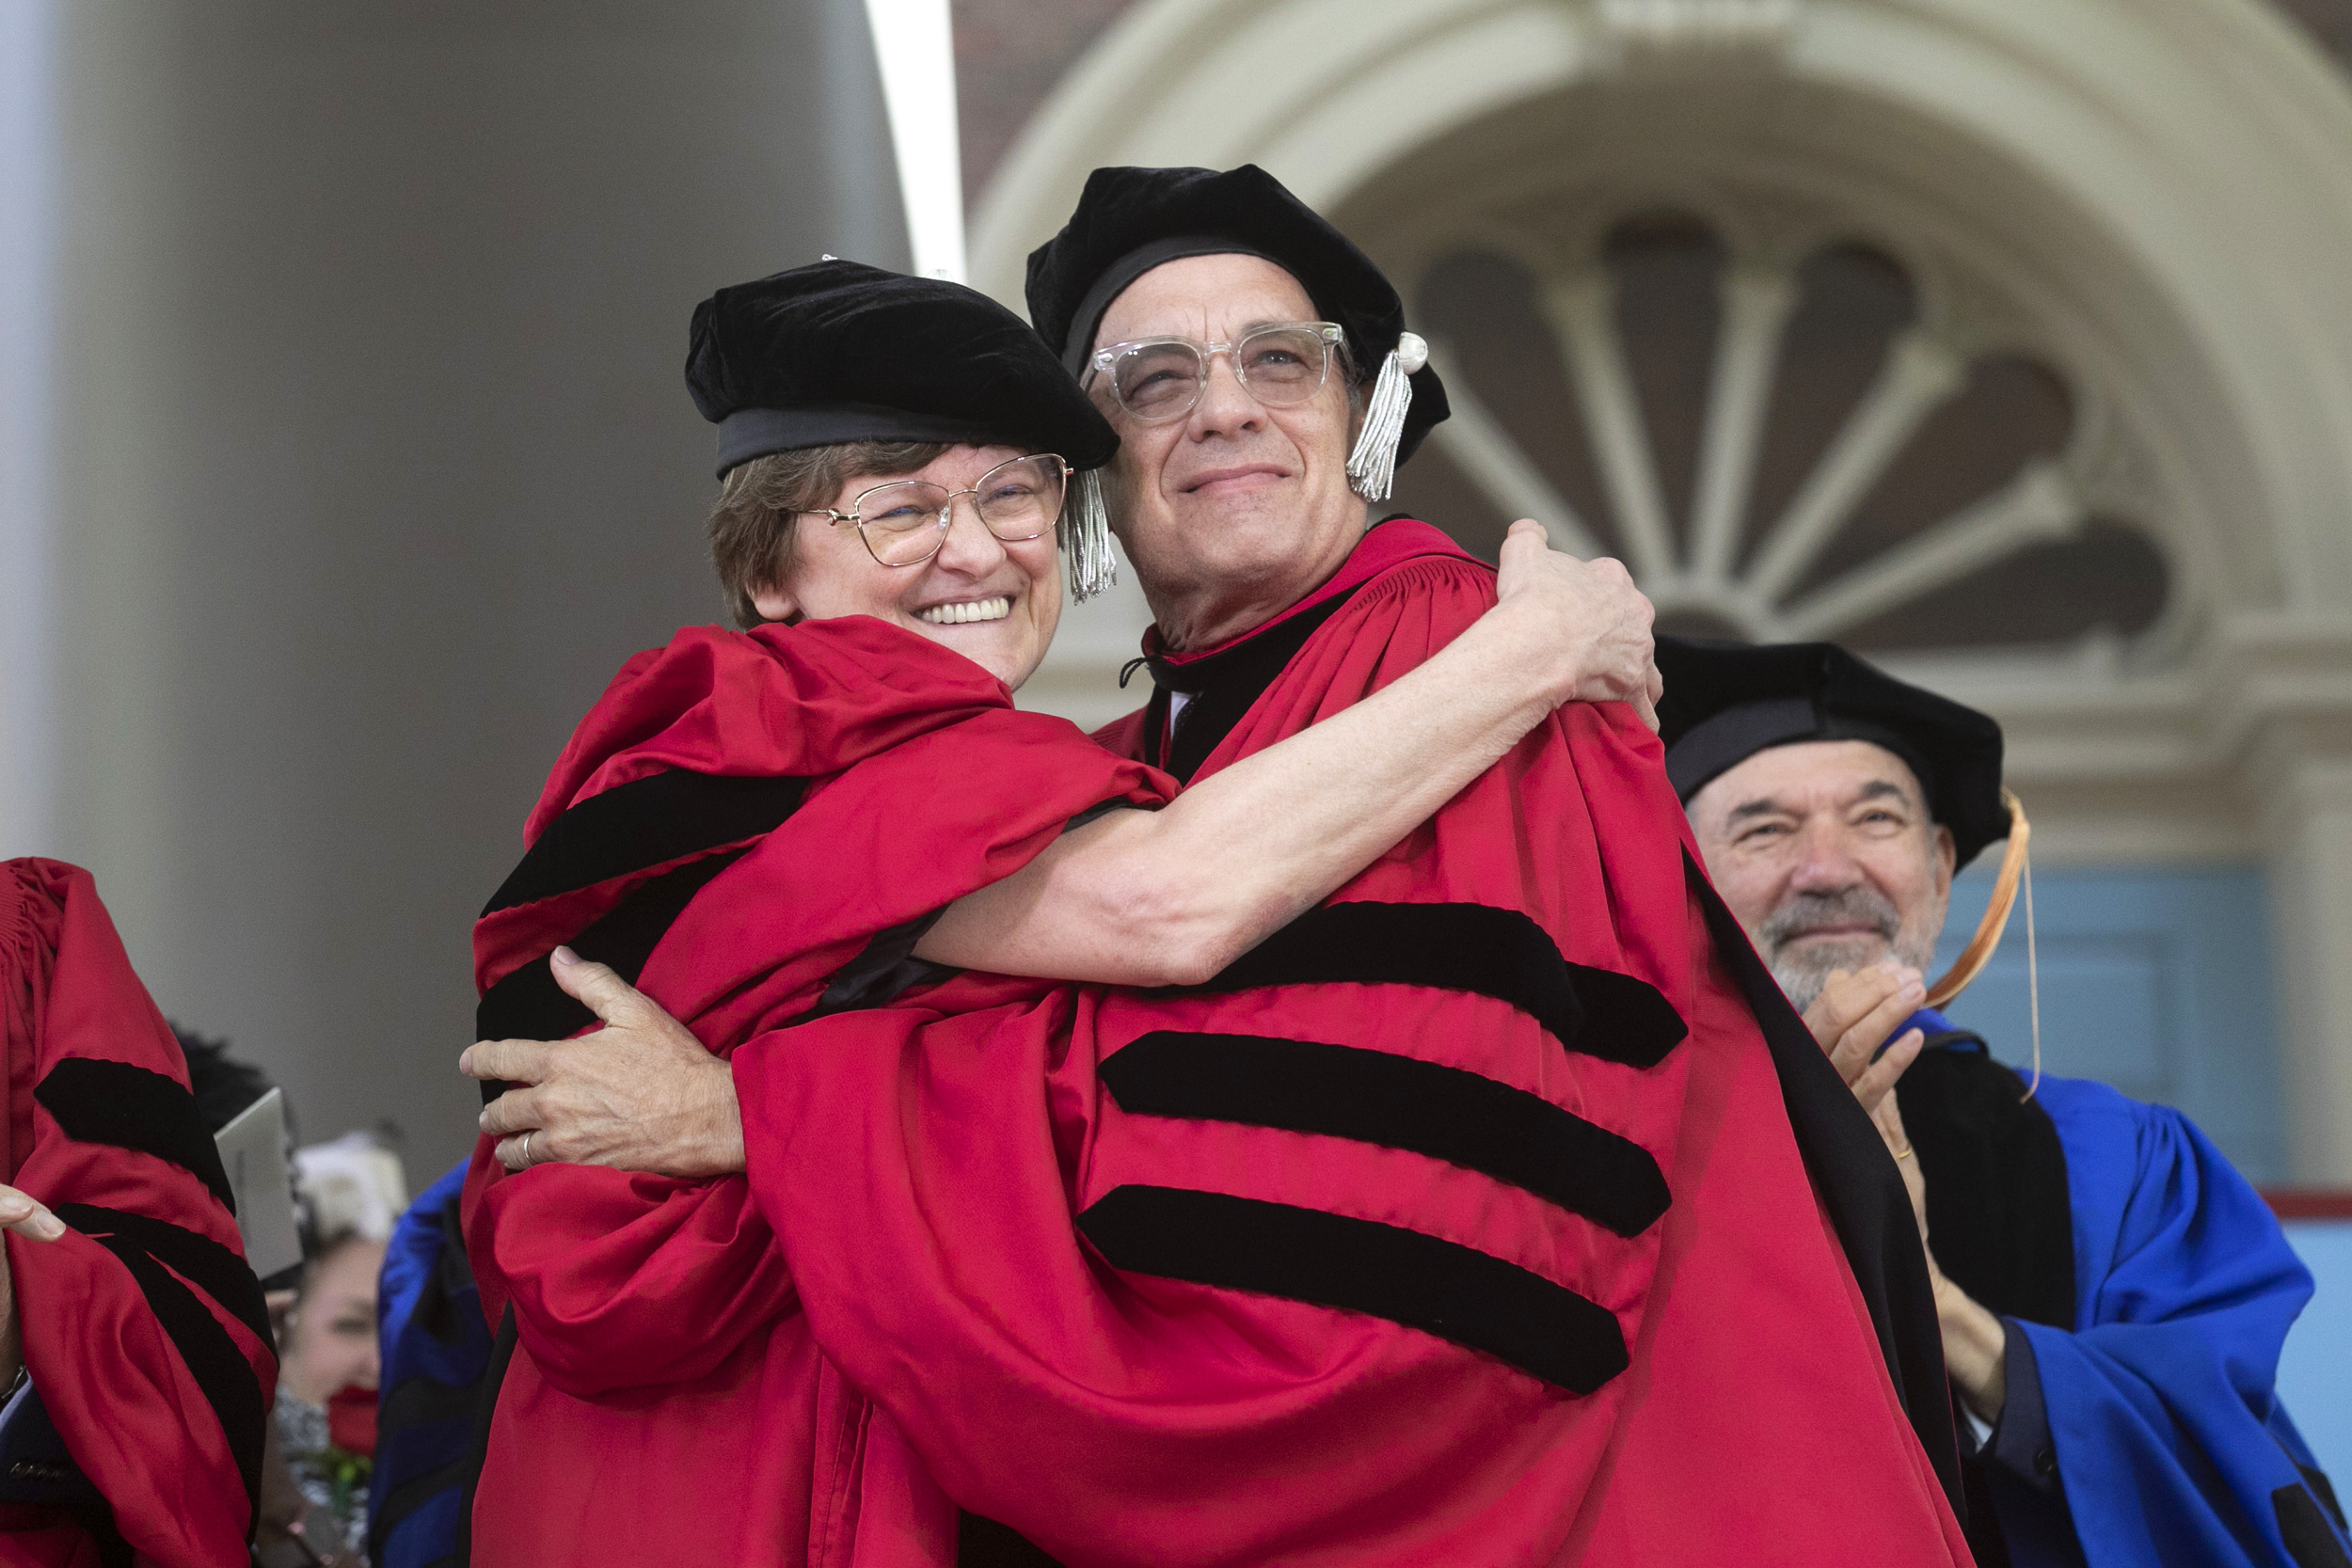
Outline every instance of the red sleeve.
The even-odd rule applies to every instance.
[[[74,1461],[109,1501],[117,1528],[142,1559],[174,1566],[244,1564],[277,1370],[260,1288],[245,1262],[225,1174],[194,1103],[178,1043],[137,979],[87,873],[52,861],[20,860],[0,864],[0,985],[5,987],[11,1182],[48,1205],[71,1228],[57,1243],[6,1239],[27,1369]]]
[[[876,934],[934,911],[1020,868],[1053,840],[1068,817],[1106,799],[1157,805],[1168,793],[1157,774],[1108,757],[1064,722],[1001,705],[906,736],[812,788],[800,808],[694,895],[654,949],[635,982],[722,1056],[749,1036],[802,1015],[818,1002],[828,979]],[[740,1177],[704,1183],[571,1165],[547,1165],[507,1177],[483,1139],[469,1177],[466,1227],[485,1312],[495,1324],[511,1303],[521,1340],[552,1386],[580,1398],[707,1376],[752,1335],[795,1307],[789,1269]],[[766,743],[774,717],[763,712],[740,748],[723,724],[707,738],[700,761],[721,762]],[[542,928],[533,942],[542,951],[565,934]],[[630,772],[625,758],[596,765],[602,774]]]

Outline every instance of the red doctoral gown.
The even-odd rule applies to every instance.
[[[536,959],[559,939],[621,966],[737,1065],[750,1178],[699,1185],[554,1166],[502,1180],[478,1163],[471,1246],[493,1319],[511,1298],[519,1338],[474,1513],[476,1550],[500,1562],[628,1560],[944,1563],[955,1555],[952,1498],[1073,1564],[1267,1562],[1965,1561],[1960,1533],[1898,1386],[1944,1393],[1913,1347],[1926,1283],[1897,1179],[1840,1217],[1817,1201],[1782,1097],[1790,1073],[1826,1076],[1827,1144],[1888,1162],[1809,1038],[1770,1049],[1737,967],[1758,968],[1698,875],[1654,738],[1620,708],[1566,708],[1379,863],[1209,985],[1187,992],[1113,990],[971,975],[858,995],[828,984],[866,944],[1023,863],[1073,814],[1104,799],[1149,805],[1163,785],[1029,715],[954,656],[869,621],[692,634],[628,670],[581,729],[533,819],[534,849],[477,932],[488,1035],[565,1031],[498,1026],[501,990],[551,990]],[[1201,769],[1269,746],[1411,669],[1492,603],[1492,575],[1423,525],[1388,523],[1261,647],[1280,652]],[[758,812],[694,804],[699,829],[611,849],[641,830],[596,800],[721,776],[821,781]],[[1874,1227],[1897,1266],[1857,1283],[1839,1243]],[[532,869],[568,822],[599,852]]]
[[[246,1263],[225,1172],[194,1102],[180,1045],[135,975],[87,872],[51,860],[0,862],[0,1029],[5,1029],[8,1109],[0,1157],[7,1181],[45,1203],[70,1228],[53,1243],[7,1235],[6,1248],[25,1365],[48,1416],[82,1474],[104,1496],[104,1505],[0,1503],[0,1564],[96,1565],[128,1550],[168,1568],[229,1568],[245,1563],[277,1366],[261,1289]]]
[[[1875,1319],[1925,1306],[1925,1272],[1892,1162],[1775,990],[1780,1061],[1733,966],[1761,969],[1705,882],[1656,739],[1624,705],[1569,705],[1375,865],[1206,986],[1184,992],[1064,988],[976,1010],[994,981],[954,980],[890,1009],[841,1014],[757,1040],[735,1057],[753,1189],[777,1229],[818,1343],[902,1431],[951,1497],[1072,1564],[1967,1561],[1946,1487],[1905,1411]],[[1493,604],[1493,574],[1424,523],[1376,528],[1332,583],[1245,641],[1272,648],[1256,678],[1205,686],[1192,700],[1223,735],[1198,768],[1205,774],[1292,736],[1415,667]],[[1899,1304],[1874,1316],[1801,1156],[1780,1079],[1808,1073],[1836,1144],[1875,1186],[1855,1221],[1897,1241]],[[1937,1437],[1943,1380],[1915,1360],[1902,1370]],[[1143,751],[1137,721],[1105,736]]]

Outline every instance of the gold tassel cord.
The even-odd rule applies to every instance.
[[[2039,1010],[2038,957],[2028,849],[2031,828],[2017,795],[2004,787],[2001,796],[2011,818],[2007,847],[1991,900],[1970,942],[1943,976],[1928,989],[1924,1005],[1940,1010],[1959,996],[1981,972],[1996,949],[2022,890],[2026,903],[2029,996],[2032,1024],[2033,1077],[2024,1098],[2029,1100],[2038,1089],[2042,1069],[2041,1027]]]
[[[2026,860],[2030,828],[2018,798],[2005,787],[2001,795],[2010,818],[2008,846],[1990,903],[1970,942],[1945,974],[1927,990],[1924,1005],[1940,1010],[1955,998],[1979,974],[1997,946],[2019,894]]]
[[[2020,1102],[2030,1101],[2038,1089],[2042,1071],[2042,1034],[2039,1008],[2038,970],[2033,897],[2029,861],[2024,874],[2027,942],[2029,1002],[2031,1017],[2032,1060],[2032,1080]]]

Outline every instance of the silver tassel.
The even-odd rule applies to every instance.
[[[1102,594],[1116,582],[1116,566],[1099,469],[1073,475],[1074,489],[1065,519],[1063,539],[1073,600],[1081,604]]]
[[[1427,344],[1416,334],[1401,333],[1397,347],[1384,358],[1359,436],[1345,466],[1353,490],[1367,501],[1385,501],[1391,493],[1397,454],[1412,396],[1409,376],[1428,361]]]

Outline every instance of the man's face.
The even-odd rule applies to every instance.
[[[1890,957],[1924,973],[1946,918],[1955,857],[1952,834],[1930,818],[1919,783],[1907,765],[1888,750],[1867,741],[1842,740],[1791,744],[1761,751],[1708,783],[1689,801],[1688,814],[1711,879],[1799,1010],[1809,1006],[1832,970],[1855,970]]]
[[[1168,644],[1178,650],[1214,645],[1278,615],[1336,573],[1364,531],[1367,509],[1348,486],[1345,469],[1355,422],[1351,398],[1336,365],[1314,398],[1297,406],[1269,408],[1253,398],[1235,373],[1230,356],[1216,356],[1198,403],[1186,417],[1157,424],[1141,423],[1120,409],[1100,375],[1090,378],[1089,392],[1117,429],[1123,444],[1110,474],[1114,524]],[[1227,254],[1181,259],[1149,270],[1112,302],[1098,329],[1094,347],[1156,337],[1180,336],[1204,342],[1232,342],[1260,325],[1317,319],[1308,293],[1287,272],[1262,258]]]

